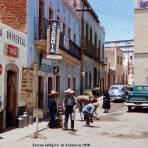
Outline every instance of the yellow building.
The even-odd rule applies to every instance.
[[[105,48],[105,57],[107,57],[107,59],[110,64],[110,66],[109,66],[112,71],[116,71],[115,72],[114,84],[124,84],[125,80],[124,79],[124,74],[123,59],[123,52],[120,48],[116,47],[112,47],[114,48]],[[113,83],[112,81],[111,85]]]
[[[135,9],[135,52],[134,57],[135,55],[134,70],[134,83],[137,84],[144,84],[148,83],[148,50],[148,8],[137,8],[139,9]]]

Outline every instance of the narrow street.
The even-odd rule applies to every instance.
[[[136,110],[132,112],[131,113],[127,112],[127,107],[123,104],[125,103],[112,103],[112,108],[110,113],[108,114],[103,113],[103,111],[100,106],[99,112],[100,118],[100,120],[96,121],[92,124],[95,127],[89,128],[84,126],[85,124],[86,123],[76,120],[75,124],[76,123],[75,127],[76,131],[74,132],[70,130],[64,131],[61,129],[51,129],[47,128],[43,130],[39,133],[39,137],[41,138],[34,139],[30,138],[30,136],[27,137],[11,143],[6,141],[3,143],[1,143],[1,148],[14,147],[18,148],[19,147],[24,148],[41,147],[69,147],[96,148],[109,148],[126,148],[130,147],[139,148],[146,148],[148,143],[147,139],[148,137],[148,125],[147,110],[140,111]],[[79,119],[79,116],[77,116],[77,119]]]

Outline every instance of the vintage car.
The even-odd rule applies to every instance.
[[[132,108],[135,107],[148,107],[148,85],[144,84],[146,85],[142,85],[142,84],[140,85],[133,85],[127,93],[126,96],[126,106],[128,106],[128,111],[132,111]]]
[[[126,85],[112,85],[109,89],[108,94],[109,92],[110,97],[110,101],[119,101],[123,102],[125,99],[125,97]]]

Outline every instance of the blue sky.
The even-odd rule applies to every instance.
[[[116,40],[133,39],[134,37],[134,0],[88,0],[91,5],[94,9],[98,16],[101,23],[105,28],[106,35],[105,40],[107,41]]]

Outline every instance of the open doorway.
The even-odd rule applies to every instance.
[[[44,77],[40,76],[38,78],[38,107],[41,109],[43,109],[43,105],[44,91]]]
[[[16,107],[17,103],[17,73],[13,71],[9,70],[8,72],[7,70],[7,85],[6,100],[6,127],[15,127],[16,125],[16,111],[17,105]]]

